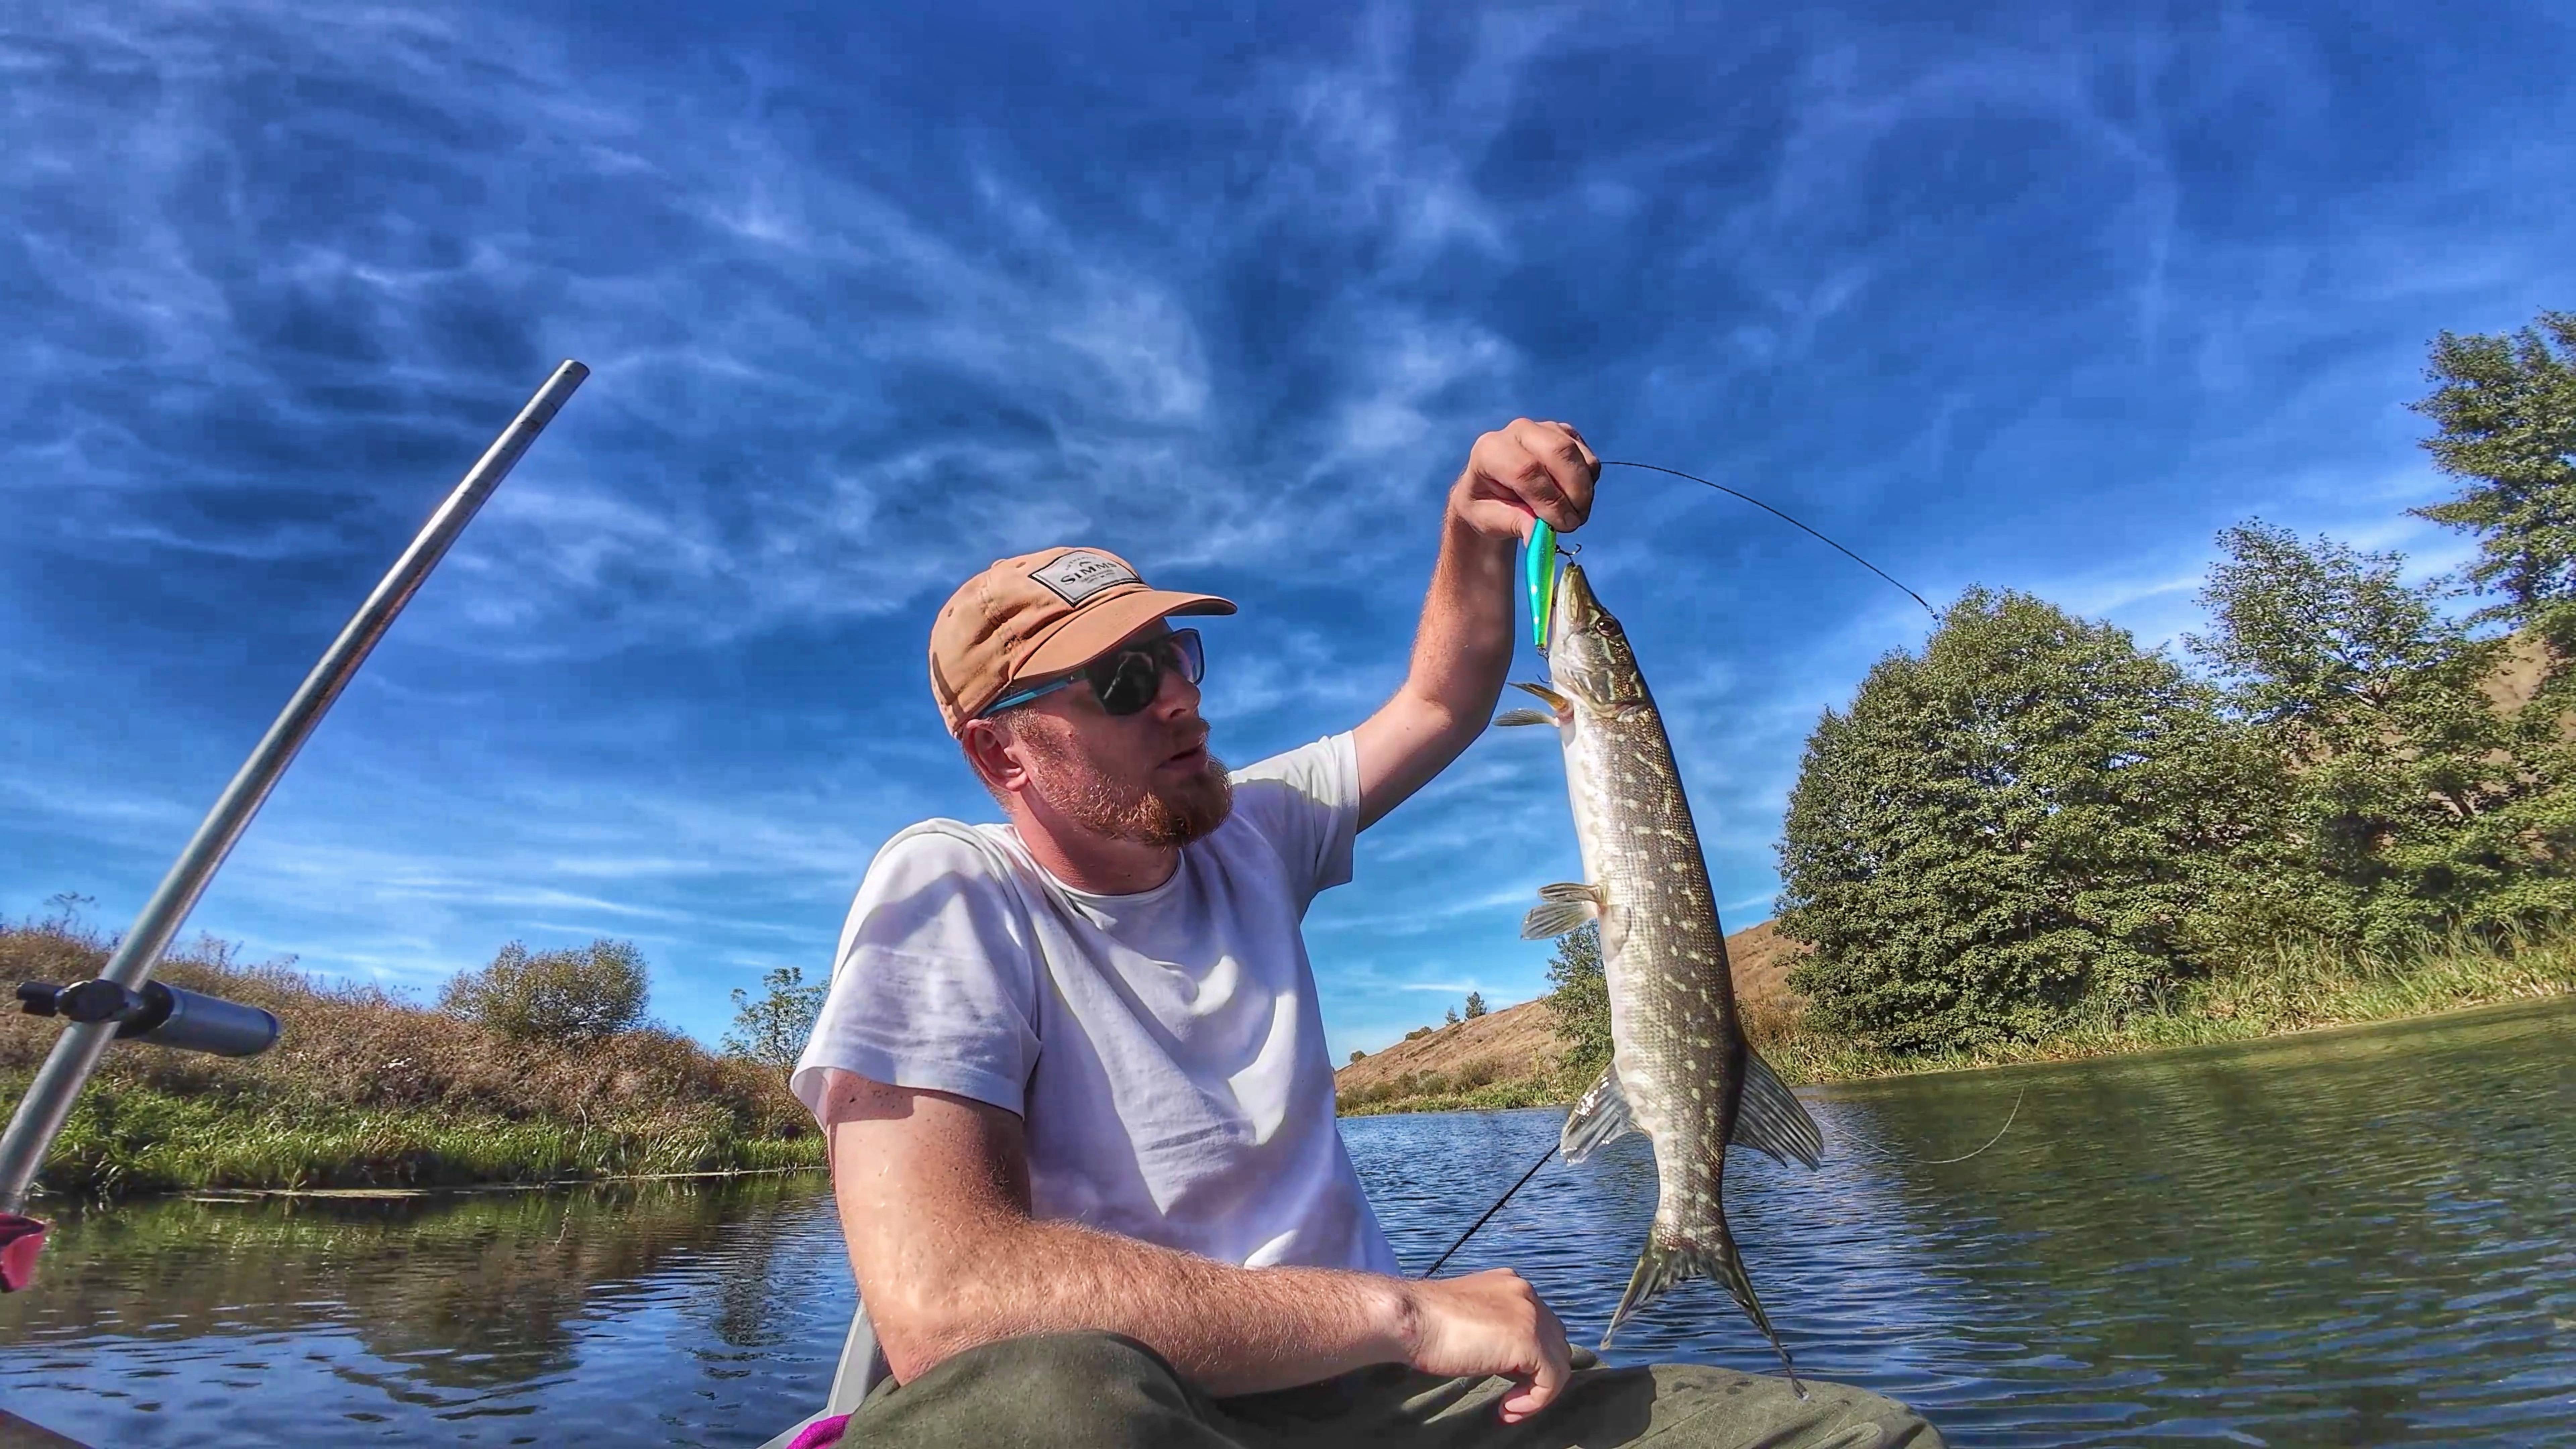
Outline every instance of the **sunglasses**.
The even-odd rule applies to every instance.
[[[1094,660],[1072,674],[1006,694],[981,713],[984,718],[1079,683],[1087,683],[1105,714],[1125,717],[1143,711],[1158,697],[1165,672],[1177,670],[1192,686],[1201,682],[1204,674],[1204,657],[1200,636],[1195,628],[1185,628],[1122,646]]]

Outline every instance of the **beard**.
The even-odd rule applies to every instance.
[[[1203,770],[1184,780],[1157,788],[1152,782],[1114,779],[1069,747],[1069,742],[1042,730],[1020,735],[1043,766],[1034,782],[1041,797],[1058,812],[1086,830],[1111,839],[1152,846],[1182,846],[1211,834],[1231,813],[1231,784],[1224,764],[1211,754]]]

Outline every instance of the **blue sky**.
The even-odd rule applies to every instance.
[[[322,972],[424,989],[503,944],[631,937],[656,967],[656,1014],[710,1040],[766,968],[824,969],[849,894],[878,841],[925,814],[990,815],[928,703],[921,644],[946,588],[991,558],[1063,540],[1112,546],[1166,585],[1226,591],[1244,612],[1208,625],[1216,748],[1241,761],[1352,725],[1399,679],[1445,490],[1474,435],[1519,413],[1574,421],[1607,454],[1709,473],[1799,513],[1938,600],[1974,582],[2028,589],[2161,641],[2188,630],[2214,530],[2249,514],[2449,563],[2459,541],[2401,515],[2446,490],[2415,447],[2424,343],[2576,302],[2576,21],[2563,5],[2483,6],[2474,25],[2413,5],[1205,6],[1142,14],[978,7],[172,6],[19,5],[0,29],[0,912],[29,915],[66,890],[121,926],[332,631],[465,465],[561,357],[596,372],[375,655],[206,897],[193,924]],[[1882,652],[1921,641],[1916,607],[1811,540],[1706,489],[1613,472],[1583,554],[1665,703],[1731,925],[1769,914],[1777,823],[1805,733]],[[1357,882],[1320,900],[1308,924],[1334,1050],[1378,1047],[1475,987],[1499,1004],[1541,991],[1545,951],[1515,935],[1535,885],[1575,874],[1559,764],[1545,740],[1491,737],[1360,844]]]

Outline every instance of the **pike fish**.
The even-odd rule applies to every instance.
[[[1525,939],[1555,938],[1597,919],[1609,995],[1614,1053],[1609,1069],[1578,1103],[1564,1126],[1560,1148],[1572,1163],[1633,1128],[1652,1140],[1660,1193],[1644,1251],[1603,1336],[1603,1348],[1629,1316],[1675,1283],[1702,1276],[1716,1278],[1773,1346],[1795,1383],[1793,1367],[1744,1269],[1725,1215],[1721,1193],[1726,1147],[1732,1142],[1814,1168],[1824,1145],[1813,1119],[1747,1042],[1736,1009],[1725,943],[1703,857],[1665,729],[1620,624],[1596,599],[1579,565],[1568,564],[1556,594],[1548,645],[1550,684],[1518,684],[1549,707],[1501,715],[1497,725],[1557,725],[1586,880],[1545,886],[1523,925]]]

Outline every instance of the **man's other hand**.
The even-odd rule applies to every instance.
[[[1520,419],[1478,438],[1450,496],[1450,510],[1478,534],[1516,540],[1526,537],[1531,516],[1544,519],[1561,532],[1572,532],[1587,520],[1601,463],[1580,435],[1568,424]]]
[[[1506,1423],[1517,1423],[1541,1411],[1560,1392],[1570,1372],[1570,1352],[1562,1324],[1527,1281],[1511,1270],[1496,1268],[1461,1277],[1408,1284],[1413,1316],[1409,1359],[1413,1369],[1442,1376],[1502,1375],[1514,1379],[1519,1386],[1501,1401],[1501,1416]]]

